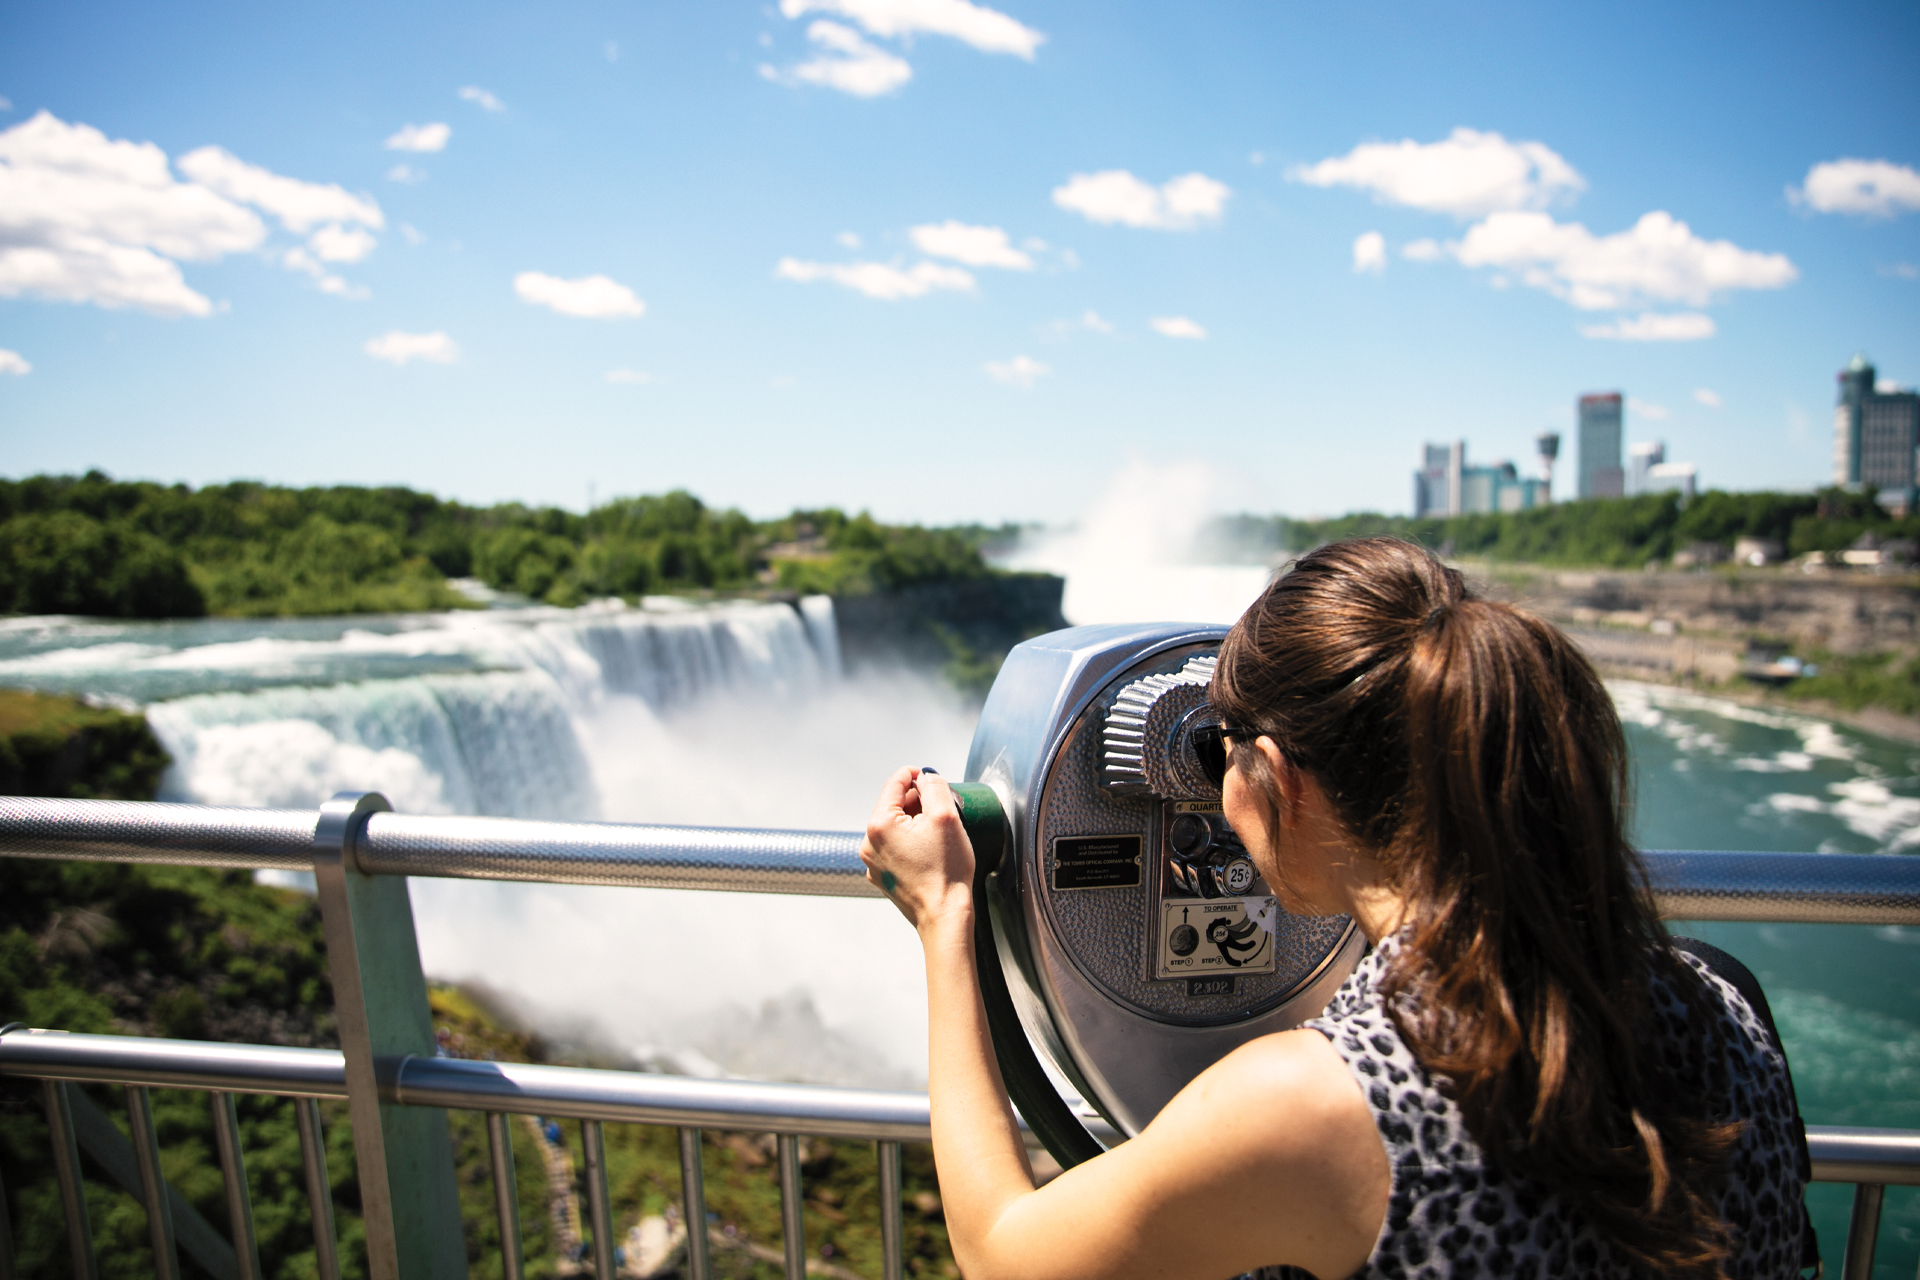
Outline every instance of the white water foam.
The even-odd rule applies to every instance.
[[[163,797],[200,803],[309,808],[337,790],[379,790],[402,812],[849,830],[861,827],[885,774],[906,763],[959,771],[971,736],[973,711],[933,679],[904,673],[843,680],[831,601],[813,597],[795,607],[754,604],[502,611],[407,618],[393,633],[349,629],[334,640],[247,638],[180,648],[152,645],[68,650],[65,665],[125,673],[128,664],[318,679],[398,656],[459,656],[487,670],[210,692],[151,704],[149,720],[175,759]],[[789,1076],[894,1085],[924,1079],[926,1012],[913,933],[885,901],[633,890],[417,879],[410,883],[424,966],[436,976],[481,979],[549,1020],[585,1019],[630,1046],[673,1044],[747,1071],[786,1060]],[[819,1052],[821,1033],[840,1048]]]

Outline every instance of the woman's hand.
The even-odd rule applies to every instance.
[[[860,851],[869,882],[879,887],[924,937],[935,924],[968,920],[975,856],[947,782],[933,771],[904,768],[887,779],[868,824]]]

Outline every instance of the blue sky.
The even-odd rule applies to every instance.
[[[1164,5],[882,0],[683,4],[168,6],[11,1],[0,21],[0,472],[87,469],[162,480],[405,483],[466,499],[562,503],[677,487],[762,515],[829,503],[911,520],[1058,520],[1084,508],[1124,463],[1209,464],[1214,506],[1305,515],[1407,507],[1420,442],[1466,437],[1471,459],[1529,461],[1537,431],[1571,432],[1576,395],[1615,388],[1629,395],[1628,439],[1661,439],[1710,486],[1809,488],[1829,477],[1833,373],[1858,349],[1904,385],[1920,381],[1920,9],[1912,5]]]

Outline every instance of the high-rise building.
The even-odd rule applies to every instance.
[[[1639,442],[1631,445],[1628,450],[1629,465],[1626,471],[1626,495],[1631,496],[1665,492],[1677,492],[1687,501],[1695,496],[1697,481],[1697,468],[1693,463],[1667,462],[1664,442]]]
[[[1621,462],[1623,420],[1622,397],[1618,392],[1583,395],[1578,399],[1578,468],[1576,493],[1579,498],[1613,498],[1623,496],[1625,489],[1625,475]]]
[[[1839,392],[1834,421],[1834,484],[1873,494],[1887,505],[1910,511],[1915,506],[1916,450],[1920,448],[1920,394],[1879,384],[1874,366],[1858,353],[1838,375]]]
[[[1464,440],[1450,443],[1424,445],[1424,465],[1414,473],[1414,514],[1416,518],[1517,511],[1550,504],[1550,485],[1546,480],[1521,477],[1512,461],[1504,461],[1488,466],[1468,466]]]

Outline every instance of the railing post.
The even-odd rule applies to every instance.
[[[495,1194],[495,1205],[501,1240],[501,1252],[504,1280],[524,1280],[524,1258],[519,1213],[514,1155],[511,1140],[511,1118],[507,1113],[489,1112],[487,1118],[490,1160]]]
[[[368,816],[391,807],[379,794],[342,792],[323,804],[315,834],[314,865],[345,1071],[371,1277],[375,1280],[465,1280],[466,1255],[447,1119],[441,1110],[398,1106],[380,1101],[383,1079],[407,1054],[432,1055],[436,1045],[405,878],[363,875],[355,851]]]
[[[614,1253],[616,1246],[614,1242],[602,1122],[595,1120],[583,1120],[581,1124],[588,1196],[588,1214],[593,1237],[592,1252],[596,1280],[615,1280],[616,1272]]]
[[[701,1129],[682,1126],[678,1131],[681,1163],[687,1256],[687,1280],[710,1280],[709,1244],[707,1230]]]
[[[179,1280],[180,1272],[168,1186],[160,1166],[159,1151],[149,1088],[130,1084],[126,1089],[129,1118],[140,1183],[148,1221],[149,1238],[154,1260],[154,1271],[159,1280]]]
[[[877,1144],[881,1200],[880,1225],[883,1256],[883,1280],[903,1280],[904,1268],[901,1161],[902,1154],[900,1142],[882,1141]]]
[[[329,1175],[326,1160],[323,1129],[317,1101],[310,1097],[295,1097],[294,1102],[315,1243],[317,1280],[339,1280],[336,1237]]]
[[[783,1234],[783,1249],[786,1280],[806,1280],[802,1189],[798,1139],[796,1135],[780,1134],[777,1139]]]
[[[229,1214],[231,1239],[236,1260],[238,1280],[263,1280],[234,1094],[213,1090],[209,1095],[213,1116],[216,1144],[221,1165]]]
[[[42,1085],[52,1150],[69,1242],[73,1275],[80,1280],[98,1280],[97,1258],[92,1242],[77,1142],[68,1092],[73,1086],[59,1080],[43,1080]]]
[[[1846,1245],[1841,1270],[1842,1280],[1869,1280],[1872,1274],[1885,1189],[1881,1184],[1861,1183],[1856,1185]]]

